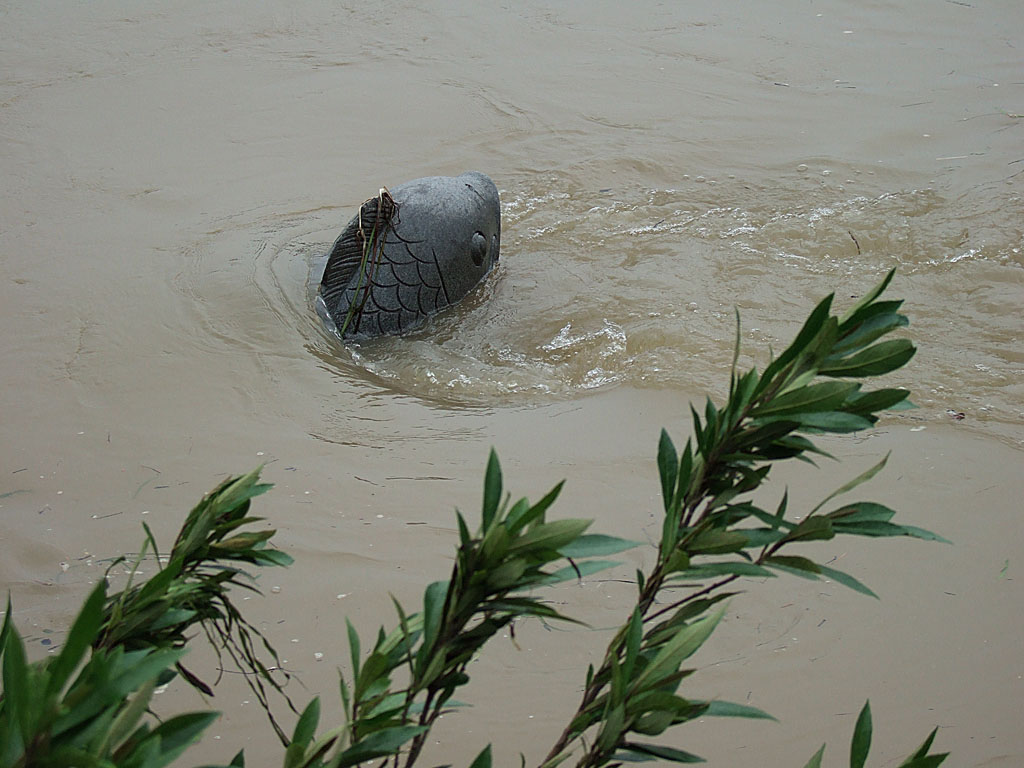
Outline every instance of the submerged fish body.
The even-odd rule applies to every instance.
[[[345,338],[360,338],[403,333],[419,326],[431,315],[462,299],[491,269],[498,259],[500,244],[500,199],[492,179],[480,172],[467,172],[455,177],[428,177],[409,181],[366,201],[336,240],[327,261],[315,306],[326,324]]]

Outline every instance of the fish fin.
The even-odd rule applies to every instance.
[[[338,302],[340,294],[344,292],[362,264],[364,256],[364,235],[368,237],[375,229],[378,206],[378,198],[371,198],[362,204],[359,212],[349,223],[336,240],[328,259],[321,282],[320,292],[329,309],[334,309]]]

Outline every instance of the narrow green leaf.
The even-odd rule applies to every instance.
[[[893,409],[902,402],[906,401],[910,394],[909,390],[894,388],[896,389],[882,389],[869,392],[860,393],[849,399],[844,406],[844,410],[860,414],[871,414],[887,410]]]
[[[147,768],[161,768],[173,762],[178,756],[199,739],[205,729],[210,725],[220,716],[219,712],[209,711],[191,713],[175,716],[163,722],[152,731],[149,737],[155,741],[160,747],[160,754],[156,762],[147,762]]]
[[[351,713],[350,704],[351,699],[349,687],[341,670],[338,670],[339,680],[339,691],[342,701],[344,714],[347,721]]]
[[[662,710],[669,714],[679,722],[703,716],[706,705],[699,702],[694,703],[664,689],[649,689],[642,692],[633,692],[628,703],[627,714],[631,715],[641,712],[651,712],[657,710]]]
[[[785,417],[798,423],[801,428],[826,431],[840,434],[864,430],[872,427],[874,422],[866,417],[842,411],[834,411],[830,412],[792,414]]]
[[[46,697],[55,696],[62,690],[73,672],[77,667],[96,638],[101,626],[106,593],[106,579],[100,579],[83,604],[67,636],[65,644],[56,660],[48,667],[49,677],[45,693]]]
[[[557,768],[570,758],[573,754],[571,749],[569,749],[544,762],[539,768]],[[521,768],[525,768],[525,760],[521,760]]]
[[[916,526],[906,525],[901,525],[904,535],[927,541],[934,541],[951,545],[953,542],[945,538],[940,535],[925,529]]]
[[[359,675],[361,654],[360,640],[357,631],[351,622],[346,616],[346,624],[349,646],[352,671],[353,681],[357,680]]]
[[[159,618],[151,622],[147,622],[145,626],[151,631],[173,627],[180,625],[184,626],[193,623],[192,620],[198,615],[196,611],[192,610],[174,609],[169,609],[162,614]]]
[[[574,541],[558,550],[563,557],[582,558],[615,554],[640,546],[643,542],[629,540],[602,534],[583,534]]]
[[[841,316],[840,323],[844,323],[851,319],[859,312],[867,307],[877,298],[882,294],[893,278],[896,270],[893,267],[876,286],[865,294],[857,303]]]
[[[834,528],[837,533],[850,534],[871,537],[883,537],[906,536],[923,540],[951,544],[951,542],[943,537],[930,531],[915,526],[901,525],[880,521],[867,521],[850,523],[843,521],[836,521]]]
[[[684,499],[689,486],[693,463],[693,451],[691,441],[688,437],[683,453],[680,459],[679,470],[677,474],[677,492],[680,502]]]
[[[708,716],[731,717],[758,719],[765,719],[777,721],[773,716],[756,707],[718,700],[707,702],[707,707],[703,714]],[[691,703],[697,705],[703,703],[698,701],[692,701]]]
[[[479,551],[481,563],[489,567],[502,561],[508,552],[508,546],[512,536],[509,531],[504,525],[497,524],[491,526],[484,535]],[[525,507],[525,498],[523,502]]]
[[[819,564],[818,567],[822,576],[829,578],[862,594],[878,599],[878,595],[860,581],[845,572],[830,568]]]
[[[658,709],[648,708],[646,712],[634,721],[629,730],[633,733],[648,736],[658,736],[675,723],[676,717],[675,712]],[[635,704],[637,700],[631,699],[630,704]],[[644,712],[643,707],[636,711]]]
[[[899,328],[909,325],[908,318],[898,312],[903,303],[902,299],[876,303],[842,325],[842,336],[835,346],[831,357],[841,357],[866,347],[885,335]]]
[[[890,407],[888,410],[894,412],[899,412],[918,409],[918,406],[909,399],[905,399]]]
[[[791,452],[787,455],[792,455],[800,459],[810,461],[799,454],[803,452],[811,453],[831,459],[836,459],[833,455],[821,449],[804,436],[796,434],[789,434],[775,441],[775,444],[771,447],[777,450],[782,449]]]
[[[703,614],[711,607],[717,603],[735,596],[738,592],[718,592],[711,597],[694,600],[683,605],[668,618],[649,630],[645,638],[648,647],[651,648],[659,646],[671,639],[679,629],[692,619]]]
[[[2,663],[3,698],[0,702],[3,706],[0,713],[8,712],[12,722],[16,723],[16,729],[23,743],[29,743],[36,725],[30,711],[30,698],[33,693],[29,685],[30,671],[21,637],[11,621],[6,637],[5,646],[1,649],[3,654]],[[9,612],[4,625],[10,620]]]
[[[810,314],[797,336],[787,349],[766,368],[759,385],[755,392],[755,397],[766,389],[783,369],[809,346],[822,329],[829,314],[834,294],[830,294],[821,301]]]
[[[339,755],[337,765],[341,768],[358,764],[375,758],[393,754],[399,750],[405,743],[428,729],[426,726],[402,726],[393,728],[388,728],[374,733],[354,744]]]
[[[856,522],[876,521],[887,522],[896,514],[894,510],[883,505],[871,502],[856,502],[837,509],[825,515],[836,523],[844,524]]]
[[[806,764],[804,768],[821,768],[822,759],[826,746],[824,743],[821,747]]]
[[[124,665],[116,668],[115,673],[108,685],[108,690],[115,691],[121,696],[126,696],[151,678],[158,677],[166,670],[173,666],[188,650],[184,648],[178,649],[163,649],[155,651],[149,649],[127,652],[120,657]]]
[[[806,578],[816,580],[820,573],[820,567],[812,561],[804,557],[798,556],[794,556],[774,555],[766,558],[765,563],[769,566]]]
[[[739,309],[734,306],[735,324],[734,346],[733,355],[730,368],[730,400],[732,400],[736,390],[737,382],[737,376],[736,372],[741,346],[741,323]]]
[[[294,558],[281,550],[273,549],[261,549],[250,553],[261,566],[271,566],[286,567],[294,564]]]
[[[226,517],[232,518],[243,515],[245,511],[242,507],[252,498],[264,493],[272,488],[272,484],[258,484],[259,476],[263,468],[262,465],[243,476],[230,479],[212,493],[210,495],[214,503],[226,512]]]
[[[443,618],[444,605],[449,585],[448,581],[437,581],[430,584],[426,589],[424,595],[424,630],[423,643],[420,649],[422,653],[431,654],[434,650],[434,646]]]
[[[907,760],[913,760],[927,756],[938,730],[938,728],[933,729],[933,730],[922,744]],[[906,764],[904,763],[899,767],[902,768]]]
[[[843,325],[841,331],[841,336],[822,365],[827,367],[850,355],[866,348],[882,337],[898,329],[910,325],[907,317],[896,312],[903,301],[882,302],[867,311],[853,322]]]
[[[457,522],[460,540],[460,546],[465,547],[471,540],[471,536],[467,525],[464,518],[460,512],[456,509]]]
[[[555,502],[566,482],[563,480],[557,483],[543,498],[531,507],[531,516],[544,514],[551,505]]]
[[[643,629],[642,618],[640,614],[639,605],[634,609],[627,627],[626,638],[625,655],[623,667],[623,672],[624,676],[627,680],[631,679],[639,652],[643,634]]]
[[[836,490],[830,494],[815,506],[811,513],[812,515],[827,503],[838,496],[846,493],[873,478],[886,465],[890,452],[883,459],[873,466]]]
[[[694,437],[696,441],[697,453],[703,453],[705,438],[701,420],[695,408],[690,403],[690,409],[692,422],[692,426],[694,431]]]
[[[679,629],[677,633],[661,647],[656,655],[637,677],[635,683],[638,688],[646,686],[676,671],[680,663],[695,652],[703,644],[713,631],[726,611],[724,606],[711,614]]]
[[[691,753],[675,748],[662,745],[627,742],[622,745],[622,749],[642,755],[647,755],[674,763],[690,764],[706,762],[703,758]]]
[[[850,357],[822,367],[819,371],[819,375],[835,377],[866,377],[879,376],[902,367],[915,355],[916,349],[909,339],[894,339],[876,344]]]
[[[691,563],[689,555],[681,549],[676,549],[670,556],[664,566],[664,573],[671,574],[681,571],[685,571],[689,568]]]
[[[861,711],[857,721],[851,743],[850,758],[850,768],[863,768],[870,750],[872,731],[872,724],[869,700],[867,701]]]
[[[784,491],[783,495],[777,508],[774,517],[773,527],[784,527],[785,523],[785,513],[788,507],[788,486]]]
[[[899,768],[936,768],[943,763],[950,753],[937,753],[933,755],[928,754],[938,730],[936,727],[926,739],[916,752],[900,764]]]
[[[524,558],[513,558],[504,561],[498,566],[488,572],[486,583],[490,589],[497,590],[509,589],[514,587],[526,571],[528,564]]]
[[[776,575],[769,570],[756,564],[743,561],[727,562],[703,563],[679,572],[678,578],[684,580],[690,580],[712,578],[729,575],[769,578]]]
[[[575,567],[571,565],[560,568],[548,574],[541,576],[522,588],[532,588],[536,586],[548,586],[585,577],[621,565],[621,561],[595,560],[588,560],[577,563]]]
[[[596,747],[603,752],[611,750],[617,745],[624,734],[624,727],[625,713],[623,704],[619,704],[606,713],[597,736]],[[615,676],[613,675],[612,700],[616,700]],[[612,668],[613,673],[619,668],[614,664]]]
[[[3,654],[9,634],[14,631],[13,626],[13,616],[11,596],[8,590],[7,600],[3,623],[0,627],[0,655]]]
[[[824,322],[820,331],[806,351],[796,362],[802,368],[820,369],[821,364],[831,352],[839,336],[838,321],[836,317],[830,316]]]
[[[691,554],[723,554],[737,551],[747,545],[748,539],[742,532],[709,529],[698,534],[690,543],[685,545],[687,552]]]
[[[292,742],[293,745],[298,744],[304,753],[306,745],[313,739],[319,721],[320,713],[320,706],[319,697],[314,697],[308,704],[302,713],[293,731]]]
[[[143,604],[165,593],[179,576],[184,563],[184,557],[174,557],[160,570],[156,574],[143,584],[137,598],[138,604]]]
[[[469,766],[469,768],[491,768],[492,764],[492,757],[491,746],[489,743],[478,755]]]
[[[496,453],[492,447],[490,452],[485,474],[484,491],[482,513],[482,528],[484,532],[489,530],[496,516],[502,493],[502,476],[500,464]]]
[[[751,415],[756,418],[764,416],[779,416],[789,414],[815,413],[835,410],[845,402],[852,393],[859,389],[860,384],[854,382],[834,381],[828,381],[799,388],[774,398],[752,412]]]
[[[828,518],[823,516],[808,516],[782,538],[782,542],[828,540],[834,538],[835,534],[832,521]]]
[[[784,441],[793,439],[792,431],[799,427],[798,421],[782,416],[775,418],[766,417],[762,420],[751,420],[749,430],[743,433],[739,437],[737,448],[737,453],[742,450],[750,454],[757,452],[765,453]],[[751,460],[758,457],[751,456]]]
[[[238,552],[250,549],[262,542],[267,540],[275,535],[276,531],[272,529],[255,532],[246,532],[237,534],[232,537],[219,542],[215,547],[219,550],[238,551]]]
[[[156,686],[156,678],[153,678],[142,685],[135,693],[128,704],[116,717],[99,747],[96,751],[99,756],[106,757],[132,732],[146,711]]]
[[[668,513],[671,509],[677,484],[679,465],[678,467],[679,457],[667,430],[661,429],[657,455],[657,462],[661,484],[664,510]]]
[[[739,383],[734,394],[730,399],[737,407],[737,413],[745,411],[752,399],[753,394],[759,382],[759,376],[756,369],[752,368],[740,378]]]
[[[549,550],[557,551],[567,546],[574,541],[590,526],[593,521],[584,519],[562,519],[541,524],[533,528],[510,543],[508,550],[510,554],[528,553]]]
[[[816,369],[812,369],[804,372],[793,379],[782,389],[779,391],[778,396],[782,396],[804,387],[810,383],[817,375]]]
[[[507,617],[499,616],[490,623],[481,624],[485,631],[475,631],[473,636],[481,636],[486,632],[495,631],[502,625],[505,618],[510,617],[530,616],[563,621],[583,625],[581,622],[559,613],[556,609],[533,598],[521,597],[508,597],[489,601],[486,606],[490,612],[507,614]]]
[[[747,544],[743,549],[761,548],[774,543],[782,539],[785,535],[784,531],[778,529],[774,530],[766,528],[759,528],[747,529],[741,529],[747,538]]]
[[[899,768],[936,768],[942,764],[949,755],[949,753],[942,753],[940,754],[930,755],[910,760],[901,764]]]
[[[515,533],[539,519],[543,519],[543,517],[546,512],[558,497],[564,485],[564,480],[557,484],[538,502],[528,509],[520,516],[515,517],[510,513],[506,523],[506,527],[510,533]]]
[[[515,530],[520,527],[519,521],[529,512],[531,508],[528,501],[525,497],[518,500],[509,510],[505,520],[505,528],[510,531]]]
[[[706,431],[710,434],[713,439],[718,437],[718,425],[719,427],[718,410],[710,397],[707,397],[705,404],[705,413]]]

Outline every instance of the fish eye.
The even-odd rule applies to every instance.
[[[471,240],[470,254],[473,261],[476,266],[481,267],[488,252],[488,245],[487,240],[481,232],[475,232]]]

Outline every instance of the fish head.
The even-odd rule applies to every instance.
[[[428,177],[403,184],[390,191],[398,209],[392,225],[396,237],[402,239],[421,262],[434,261],[442,284],[444,297],[442,303],[453,304],[464,296],[486,276],[498,261],[500,248],[500,200],[498,191],[492,180],[483,173],[472,171],[453,177]],[[393,250],[389,241],[387,251]]]

